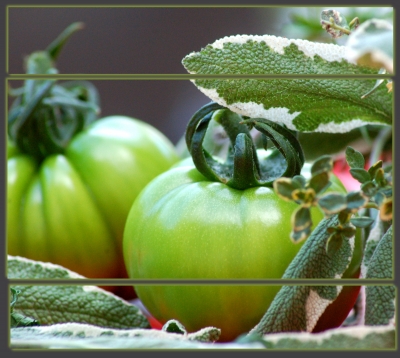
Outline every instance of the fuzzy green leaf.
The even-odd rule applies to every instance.
[[[309,187],[313,189],[315,192],[317,194],[323,191],[332,184],[329,180],[329,173],[326,171],[322,171],[317,174],[313,175],[309,181]]]
[[[363,155],[360,152],[349,146],[346,149],[345,153],[346,157],[346,160],[350,168],[359,168],[363,169],[365,164],[365,160]]]
[[[326,155],[321,157],[314,161],[311,168],[311,174],[314,175],[319,174],[319,173],[324,171],[331,172],[333,168],[333,160],[331,156]]]
[[[364,196],[361,192],[349,192],[346,197],[347,203],[347,209],[352,212],[356,212],[367,204],[368,200],[368,198]]]
[[[292,286],[283,286],[274,299],[268,310],[259,323],[251,332],[262,334],[281,332],[306,331],[311,332],[315,325],[327,306],[336,298],[342,287],[338,286],[311,286],[296,285]],[[344,241],[339,250],[331,257],[326,254],[326,243],[330,236],[327,231],[327,227],[334,227],[338,225],[338,219],[334,216],[322,220],[313,231],[285,272],[282,278],[287,279],[305,279],[340,278],[350,263],[353,254],[354,238]]]
[[[375,84],[375,80],[331,79],[249,79],[197,79],[193,81],[200,91],[217,103],[242,115],[255,118],[265,118],[285,125],[290,129],[305,132],[319,132],[342,133],[366,124],[392,124],[392,95],[387,93],[387,88],[379,87],[367,98],[361,99],[362,95],[368,92]],[[213,75],[230,74],[234,75],[299,74],[313,75],[318,74],[338,74],[342,75],[367,74],[377,74],[377,71],[354,65],[344,59],[347,49],[343,46],[317,43],[301,40],[291,40],[273,36],[253,36],[242,35],[223,38],[197,52],[187,55],[182,61],[189,74]]]
[[[369,173],[365,169],[359,168],[354,168],[349,171],[352,177],[361,183],[365,183],[369,181],[371,181],[371,177]]]
[[[273,186],[276,193],[283,199],[288,201],[292,201],[293,199],[292,193],[296,190],[300,188],[300,187],[299,183],[288,178],[279,178],[274,181]]]
[[[14,306],[14,312],[37,320],[43,325],[68,322],[75,322],[86,323],[113,328],[128,328],[139,327],[148,328],[149,324],[146,318],[137,307],[102,289],[95,286],[71,285],[40,285],[31,284],[27,285],[13,285],[14,289],[20,291],[17,301]],[[75,279],[83,277],[60,266],[26,259],[18,257],[9,256],[8,263],[8,277],[15,279],[45,279],[52,278]]]
[[[310,209],[307,207],[300,207],[293,213],[292,218],[292,225],[293,229],[291,233],[291,239],[296,243],[301,241],[307,238],[311,231],[312,222],[311,217]]]
[[[350,222],[355,226],[361,228],[365,228],[371,225],[374,221],[375,220],[369,217],[355,217],[350,220]]]
[[[337,233],[332,235],[331,235],[326,244],[326,252],[329,257],[333,257],[343,244],[343,236]]]
[[[326,215],[332,215],[337,213],[347,208],[347,203],[346,196],[342,194],[338,193],[329,193],[319,198],[318,203],[319,205]]]

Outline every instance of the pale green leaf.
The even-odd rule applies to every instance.
[[[57,265],[50,263],[31,260],[23,257],[15,256],[8,255],[7,266],[7,277],[10,279],[82,279],[86,278],[59,265]]]
[[[95,286],[65,285],[14,285],[12,287],[21,291],[13,311],[38,320],[42,326],[58,323],[74,322],[77,323],[86,323],[109,328],[131,328],[135,327],[150,328],[149,324],[146,318],[139,309],[135,306],[106,291]]]
[[[251,332],[260,334],[295,331],[304,331],[311,332],[327,306],[336,299],[342,288],[341,286],[283,286],[274,299],[268,310],[259,323]],[[304,244],[281,278],[288,279],[316,279],[329,278],[336,279],[341,277],[349,264],[353,254],[354,238],[344,240],[342,245],[332,257],[328,256],[326,252],[326,243],[330,236],[326,228],[339,225],[336,216],[321,221]]]
[[[396,287],[392,285],[388,286],[382,286],[366,286],[365,291],[366,291],[365,314],[365,324],[369,326],[379,326],[383,325],[394,324],[395,315],[396,297]]]
[[[106,291],[95,286],[71,285],[45,285],[23,284],[11,286],[20,292],[13,308],[14,312],[37,320],[43,325],[71,322],[85,323],[114,328],[150,327],[148,321],[137,307]],[[83,277],[58,265],[31,260],[19,257],[8,256],[8,277],[14,279],[82,279]]]
[[[328,350],[333,351],[344,350],[348,351],[355,350],[394,350],[396,347],[396,328],[390,325],[390,326],[373,327],[361,326],[337,328],[316,334],[304,332],[298,333],[282,333],[268,334],[257,340],[253,339],[254,342],[262,342],[266,348],[271,349],[299,351],[297,350]],[[247,342],[244,338],[241,342]]]
[[[14,348],[45,348],[92,349],[100,348],[117,349],[167,348],[217,348],[214,344],[204,342],[212,342],[219,336],[220,330],[213,327],[208,327],[194,333],[184,334],[171,333],[160,330],[148,329],[114,329],[99,327],[87,324],[71,323],[66,323],[47,326],[35,327],[39,329],[32,329],[32,327],[22,329],[20,328],[11,329],[11,346]],[[249,344],[245,346],[237,344],[231,344],[232,348],[247,347],[245,348],[263,347],[259,344]],[[221,345],[222,349],[226,345]]]
[[[378,243],[373,253],[368,262],[368,267],[365,278],[376,279],[391,279],[394,277],[393,272],[393,242],[392,227],[390,227],[383,236]]]

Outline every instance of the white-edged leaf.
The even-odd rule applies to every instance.
[[[366,98],[360,98],[374,87],[376,80],[333,79],[329,80],[313,79],[249,79],[198,79],[193,81],[200,91],[214,101],[244,116],[265,118],[286,125],[289,129],[305,132],[320,132],[343,133],[366,124],[392,124],[392,95],[383,87],[378,88]],[[347,48],[343,46],[282,38],[268,35],[258,36],[239,35],[220,39],[200,51],[189,54],[182,61],[188,73],[206,75],[228,75],[305,74],[309,75],[322,74],[349,74],[377,74],[378,71],[355,65],[345,60]]]
[[[262,334],[281,332],[300,331],[311,332],[327,306],[334,301],[341,291],[342,286],[296,286],[283,286],[274,299],[266,313],[258,324],[251,332]],[[328,256],[326,252],[326,243],[331,235],[325,230],[329,227],[338,225],[337,216],[326,219],[323,219],[313,231],[285,272],[282,278],[287,279],[320,279],[325,278],[340,279],[351,261],[354,245],[354,237],[344,241],[342,245],[332,257]]]

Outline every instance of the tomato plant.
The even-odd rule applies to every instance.
[[[179,159],[171,142],[155,128],[144,122],[130,117],[118,115],[97,119],[98,105],[98,93],[92,84],[85,82],[66,82],[59,85],[53,80],[26,80],[22,92],[20,91],[9,112],[9,136],[7,142],[7,253],[32,259],[58,264],[91,278],[127,277],[121,251],[123,229],[128,212],[136,196],[147,183]],[[52,66],[54,51],[50,51],[35,53],[28,59],[28,69],[35,69],[41,73],[50,73],[55,70]]]
[[[129,214],[124,234],[123,251],[128,273],[131,278],[139,279],[280,279],[303,244],[291,242],[289,238],[292,230],[292,213],[297,207],[296,203],[283,200],[271,187],[255,185],[239,189],[223,182],[211,180],[186,160],[158,177],[148,184],[135,201]],[[255,285],[208,285],[136,285],[135,289],[140,299],[153,316],[162,323],[173,318],[178,320],[191,332],[206,326],[215,326],[222,329],[221,340],[230,340],[254,327],[266,311],[281,286]],[[324,216],[319,208],[311,208],[312,220],[315,226]],[[329,190],[341,192],[345,191],[343,186],[335,177]],[[233,124],[235,114],[222,112],[216,115],[219,121],[223,121],[227,115]],[[351,270],[360,266],[360,251],[351,266]],[[251,182],[254,178],[239,178],[240,187],[244,182]],[[198,160],[197,154],[192,150],[193,161]],[[212,162],[213,168],[218,168],[218,163]],[[273,157],[274,163],[279,166],[277,159]],[[232,162],[238,163],[235,157]]]

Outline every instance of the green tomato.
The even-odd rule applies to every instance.
[[[141,193],[135,201],[129,214],[125,228],[123,246],[124,257],[129,277],[139,279],[279,279],[302,246],[291,241],[289,237],[291,230],[291,217],[298,204],[281,200],[272,189],[264,187],[236,190],[218,182],[211,182],[198,172],[188,158],[152,181]],[[136,285],[135,290],[142,302],[154,317],[163,324],[170,319],[178,319],[190,332],[209,326],[214,326],[222,329],[221,341],[231,340],[254,327],[264,314],[281,286],[255,285],[170,285]],[[324,217],[319,208],[312,208],[312,217],[314,227]],[[344,186],[334,180],[331,190],[345,192]]]
[[[127,215],[135,198],[148,182],[179,160],[172,143],[156,129],[145,123],[135,119],[123,116],[110,116],[96,121],[73,138],[63,154],[50,155],[39,164],[29,155],[20,153],[12,142],[8,140],[7,207],[7,246],[8,254],[21,256],[36,260],[59,264],[89,278],[110,278],[126,277],[122,254],[122,236]]]

